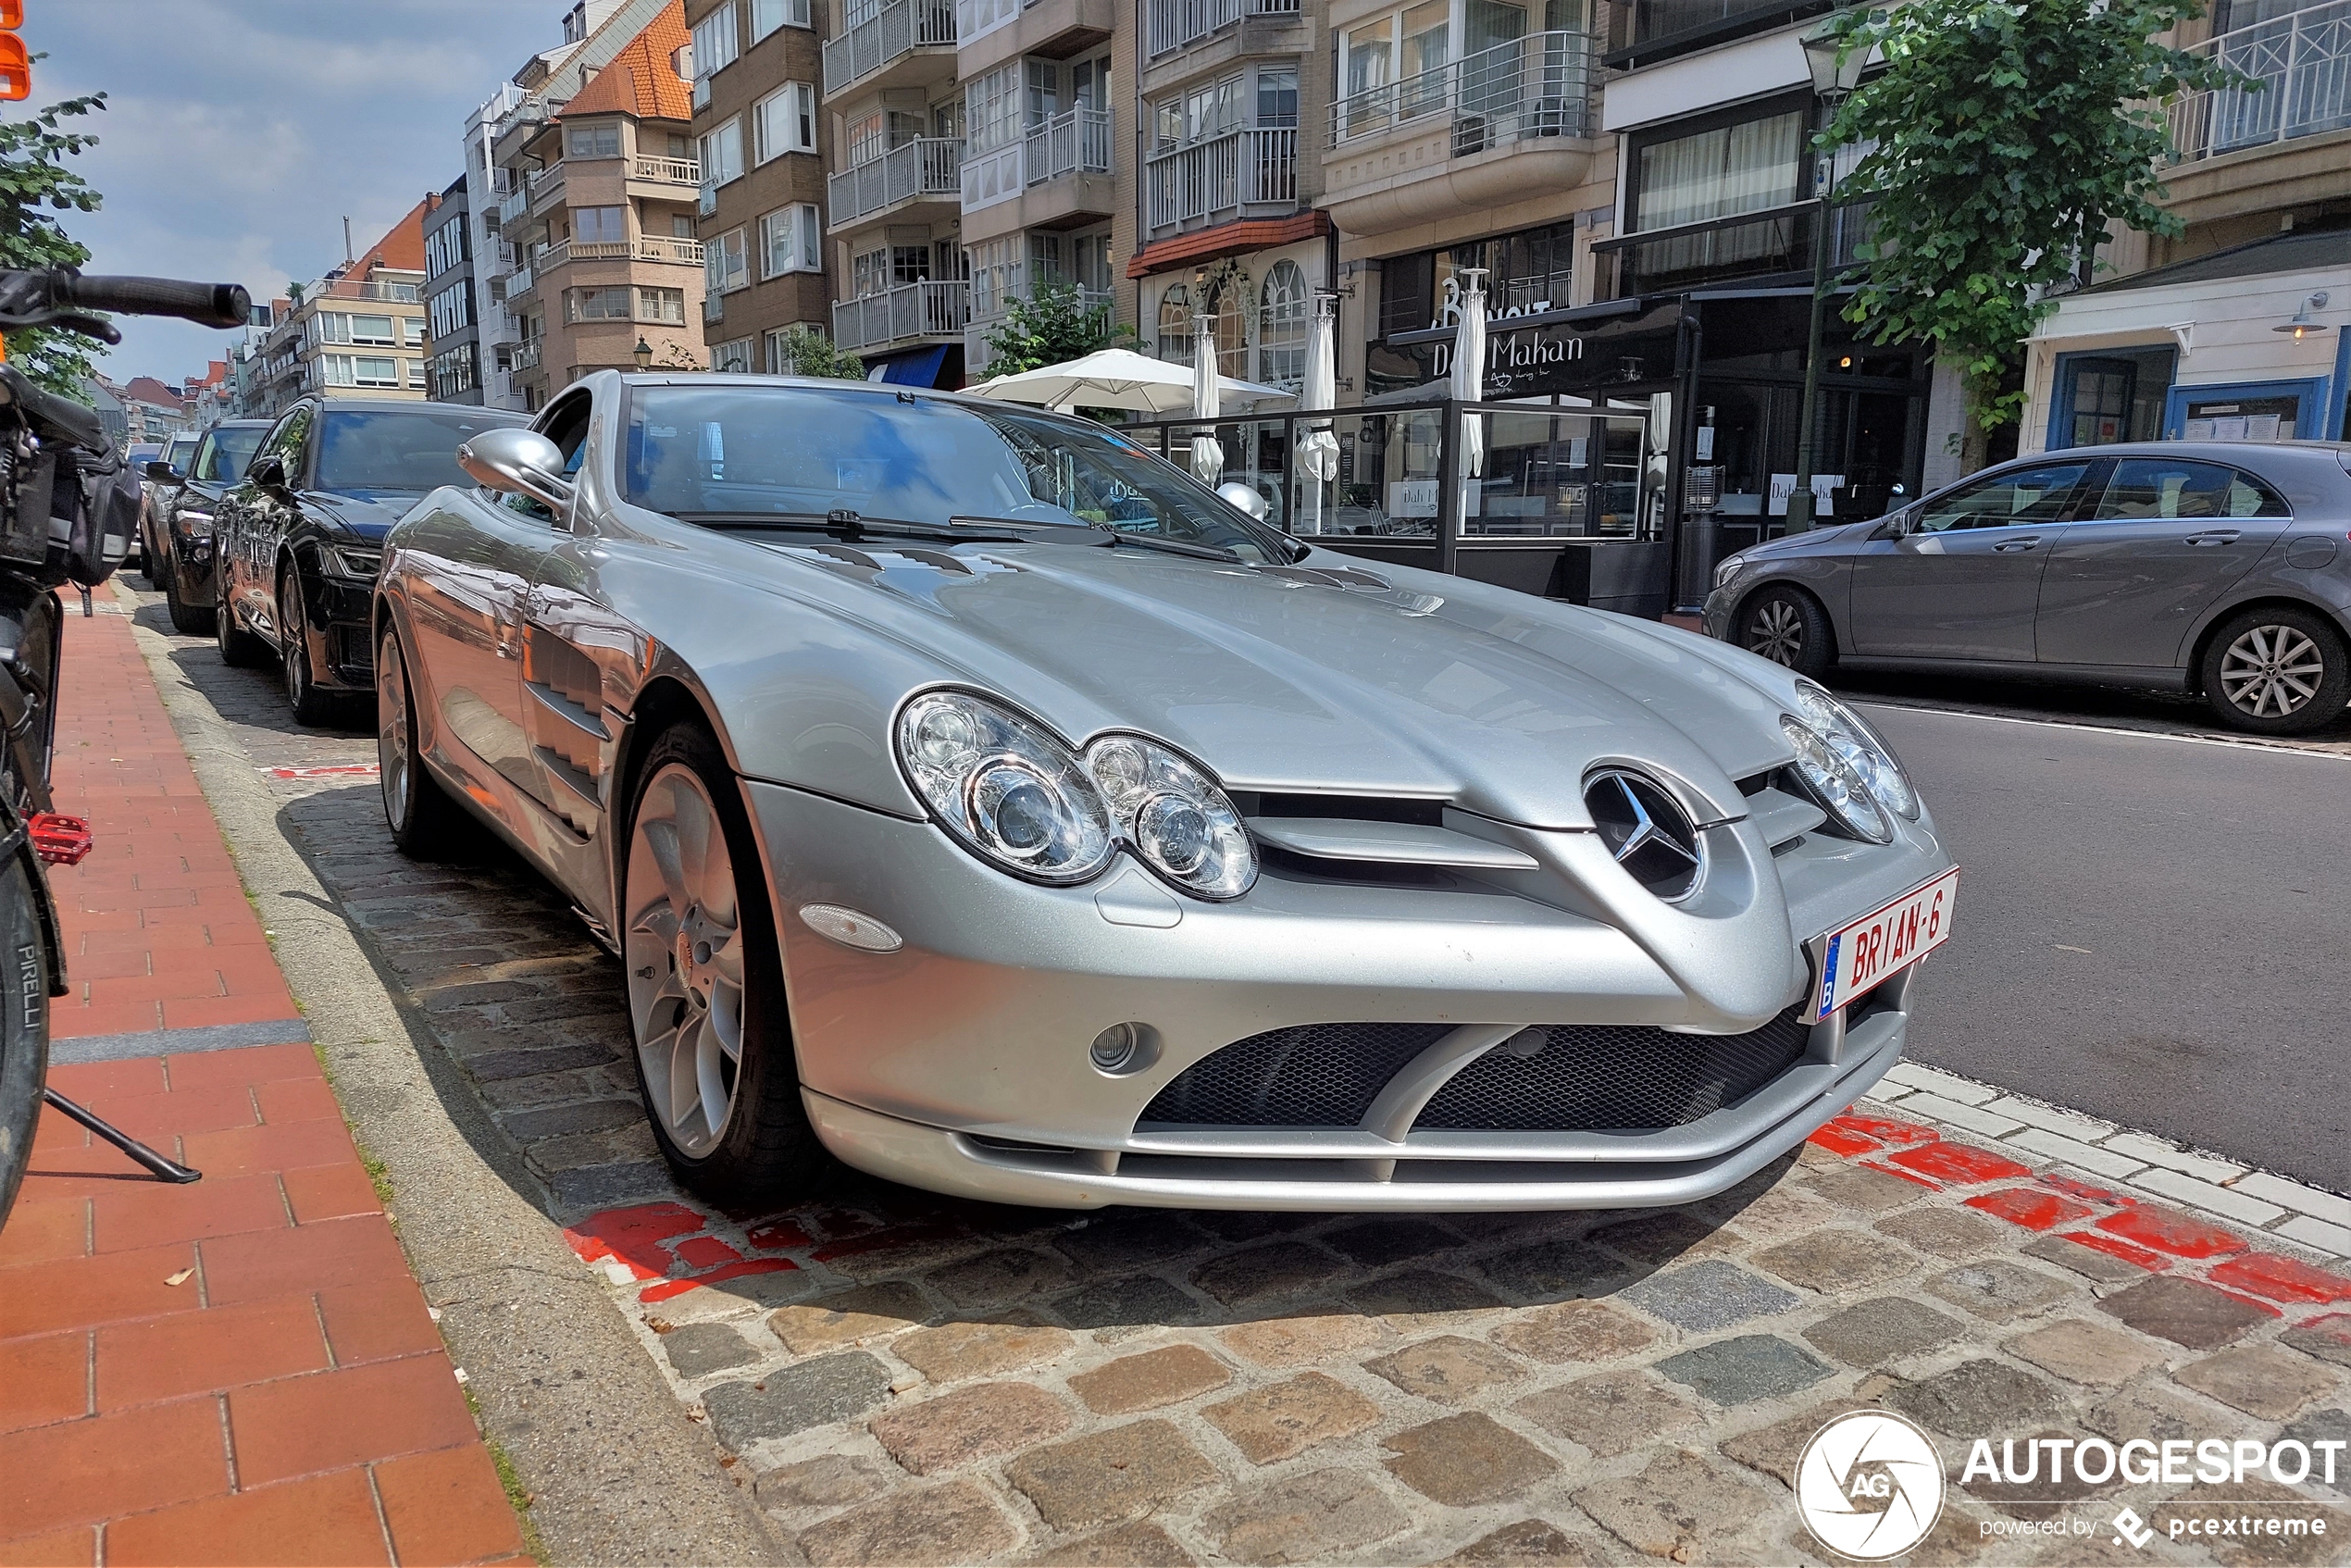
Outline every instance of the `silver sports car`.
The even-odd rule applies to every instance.
[[[1901,1053],[1919,958],[1948,936],[1957,874],[1901,765],[1859,716],[1791,671],[1714,641],[1447,577],[1364,566],[1275,533],[1108,427],[1007,405],[864,383],[597,372],[565,391],[530,429],[482,433],[460,455],[479,488],[438,490],[392,532],[374,611],[384,807],[402,849],[428,853],[465,811],[494,829],[564,890],[623,960],[644,1097],[663,1151],[688,1184],[725,1203],[789,1196],[826,1158],[941,1192],[1034,1204],[1435,1211],[1673,1204],[1722,1189],[1774,1160],[1875,1082]]]

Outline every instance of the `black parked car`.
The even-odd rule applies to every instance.
[[[454,404],[313,397],[298,401],[271,426],[241,479],[223,495],[217,517],[216,632],[223,660],[233,666],[255,665],[274,653],[281,656],[287,697],[298,723],[323,723],[348,695],[374,692],[370,607],[384,535],[426,492],[444,484],[468,485],[454,461],[456,447],[487,429],[527,424],[524,415]]]
[[[134,544],[139,566],[152,585],[156,582],[156,548],[161,509],[168,501],[170,490],[185,479],[198,437],[186,433],[173,435],[153,456],[136,456],[144,447],[131,449],[125,458],[142,481],[139,536]]]
[[[203,434],[180,481],[155,483],[146,539],[145,576],[165,592],[172,625],[182,632],[203,634],[214,630],[216,517],[223,492],[239,479],[271,423],[265,419],[223,421]]]

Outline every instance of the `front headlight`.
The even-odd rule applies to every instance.
[[[189,538],[209,538],[213,532],[215,517],[211,512],[198,509],[183,508],[174,515],[174,525],[181,529]]]
[[[1085,762],[1104,795],[1122,832],[1150,867],[1184,890],[1205,899],[1228,900],[1247,892],[1258,874],[1253,846],[1237,810],[1215,782],[1170,749],[1138,737],[1116,735],[1098,739],[1085,752]]]
[[[346,578],[372,579],[379,573],[382,553],[338,541],[320,545],[322,561],[328,569]]]
[[[1781,727],[1797,752],[1795,766],[1810,791],[1848,835],[1872,843],[1885,843],[1893,837],[1890,823],[1871,796],[1860,774],[1803,719],[1783,714]]]
[[[1908,820],[1916,820],[1921,810],[1917,793],[1890,748],[1858,714],[1813,683],[1798,681],[1796,699],[1803,718],[1859,775],[1878,804]]]
[[[1735,554],[1722,561],[1715,569],[1712,586],[1717,590],[1724,588],[1744,569],[1748,563],[1742,556]]]
[[[1101,792],[1079,761],[1058,739],[1026,719],[967,692],[941,690],[918,695],[902,711],[895,734],[900,759],[914,788],[951,835],[981,858],[1020,877],[1052,885],[1080,883],[1099,874],[1113,853],[1113,822]]]

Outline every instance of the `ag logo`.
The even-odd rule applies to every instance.
[[[1867,1562],[1885,1560],[1908,1551],[1927,1535],[1938,1518],[1944,1502],[1944,1470],[1938,1455],[1922,1431],[1900,1417],[1879,1410],[1852,1412],[1827,1423],[1808,1443],[1798,1462],[1794,1486],[1799,1512],[1810,1532],[1827,1548],[1844,1557]]]

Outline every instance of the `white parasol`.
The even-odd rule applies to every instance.
[[[1319,295],[1309,330],[1301,410],[1325,413],[1336,404],[1335,342],[1335,295]],[[1323,515],[1324,486],[1337,478],[1339,444],[1327,419],[1303,427],[1297,442],[1299,468],[1310,486],[1302,532],[1320,533],[1328,531]]]
[[[1450,394],[1455,401],[1470,404],[1483,402],[1483,375],[1486,355],[1485,268],[1462,268],[1457,274],[1466,284],[1459,296],[1459,312],[1450,376]],[[1474,488],[1472,481],[1483,474],[1485,454],[1483,417],[1472,412],[1462,415],[1459,472],[1463,483],[1462,517],[1473,515],[1468,498]]]
[[[1125,349],[1105,349],[1062,364],[995,378],[964,390],[971,395],[1065,410],[1077,407],[1123,409],[1155,417],[1179,416],[1190,410],[1194,401],[1193,374],[1183,367]],[[1220,377],[1219,392],[1225,402],[1250,403],[1290,397],[1282,389]]]
[[[1220,378],[1217,372],[1217,355],[1211,320],[1205,314],[1195,317],[1195,347],[1191,415],[1198,419],[1213,423],[1222,416]],[[1192,438],[1191,470],[1202,483],[1213,486],[1220,479],[1225,467],[1225,453],[1212,433],[1201,433]]]

